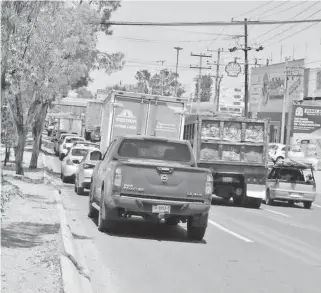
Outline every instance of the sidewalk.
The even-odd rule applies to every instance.
[[[60,226],[55,203],[54,189],[48,185],[42,184],[27,183],[22,180],[14,179],[5,169],[4,174],[5,181],[2,182],[2,197],[5,193],[10,195],[9,201],[4,205],[4,212],[2,216],[1,238],[2,258],[1,266],[2,274],[2,292],[7,293],[34,293],[38,292],[53,293],[58,293],[62,292],[62,286],[60,264],[61,246],[60,248],[59,230]]]

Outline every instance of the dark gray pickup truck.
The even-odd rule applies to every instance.
[[[189,141],[171,140],[153,137],[140,136],[119,137],[112,141],[103,157],[96,166],[93,173],[89,198],[89,217],[98,217],[98,230],[103,231],[110,231],[116,228],[115,222],[121,218],[127,218],[133,216],[140,216],[147,220],[162,221],[169,225],[176,225],[180,222],[187,222],[187,234],[190,239],[200,240],[204,237],[208,221],[208,214],[211,204],[213,179],[210,170],[197,167]]]

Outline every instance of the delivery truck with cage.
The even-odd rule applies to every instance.
[[[95,128],[96,127],[100,126],[101,122],[101,118],[103,103],[102,101],[98,101],[94,100],[88,102],[86,107],[85,122],[85,139],[87,140],[91,140],[91,135]]]
[[[117,137],[129,135],[144,135],[172,139],[183,139],[183,134],[187,100],[180,99],[175,97],[160,96],[137,93],[118,91],[111,91],[107,98],[103,101],[101,121],[101,141],[100,145],[101,151],[104,154],[111,141]]]
[[[265,185],[266,181],[266,169],[267,159],[269,120],[260,120],[234,116],[227,114],[207,114],[205,113],[201,115],[193,114],[186,116],[184,131],[184,139],[189,140],[193,147],[194,154],[197,160],[198,167],[209,168],[213,175],[213,194],[227,201],[232,198],[235,205],[259,208],[262,202],[265,198],[266,189]]]

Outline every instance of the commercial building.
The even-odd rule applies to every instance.
[[[270,142],[280,142],[283,101],[285,94],[285,70],[286,62],[251,69],[250,84],[249,109],[251,117],[266,118],[270,118]],[[321,101],[317,101],[321,94],[321,68],[306,68],[304,59],[288,61],[288,67],[289,71],[288,78],[288,100],[285,112],[285,121],[287,121],[289,111],[292,111],[292,105],[294,101],[302,101],[300,103],[314,105],[321,104]],[[286,127],[285,132],[286,135]]]

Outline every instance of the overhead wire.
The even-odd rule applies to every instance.
[[[235,17],[234,18],[240,17],[244,15],[247,15],[254,11],[264,7],[273,2],[275,1],[273,0],[272,1],[268,1],[267,3],[259,5],[259,6],[252,9],[239,15],[238,15]]]
[[[278,8],[289,2],[291,0],[286,0],[288,1],[284,1],[278,5],[271,8],[272,9],[268,9],[268,10],[263,12],[257,16],[258,18],[263,15],[266,14],[266,13]]]
[[[305,2],[309,2],[309,0],[307,0],[303,2],[295,3],[293,6],[289,7],[288,7],[280,11],[275,13],[275,12],[266,16],[262,17],[264,18],[268,18],[268,17],[277,15],[282,13],[286,11],[288,11],[301,5],[307,3]]]
[[[318,4],[318,2],[317,2],[315,3],[314,3],[302,11],[301,11],[297,14],[291,18],[289,19],[292,20],[306,11]],[[274,28],[271,29],[264,33],[260,34],[261,35],[254,37],[257,39],[258,39],[262,36],[264,36],[278,28],[282,26],[282,24],[280,24]],[[266,41],[261,41],[261,43],[263,43],[267,41],[265,40]],[[302,2],[301,4],[303,4]]]
[[[268,41],[277,37],[281,35],[285,32],[291,29],[297,25],[298,24],[295,24],[277,34],[269,38],[264,41],[260,42],[263,43],[268,42]],[[321,9],[318,10],[312,14],[307,17],[307,19],[313,16],[321,11]],[[312,27],[312,26],[318,24],[316,23],[312,23],[312,24],[307,27],[307,28]],[[276,41],[279,42],[281,41]]]
[[[276,41],[270,44],[266,45],[265,46],[265,47],[269,47],[277,43],[284,41],[284,40],[289,38],[297,34],[310,28],[315,25],[319,24],[321,21],[317,23],[313,23],[306,27],[296,32],[291,34],[284,38]],[[320,9],[318,12],[321,11]]]

